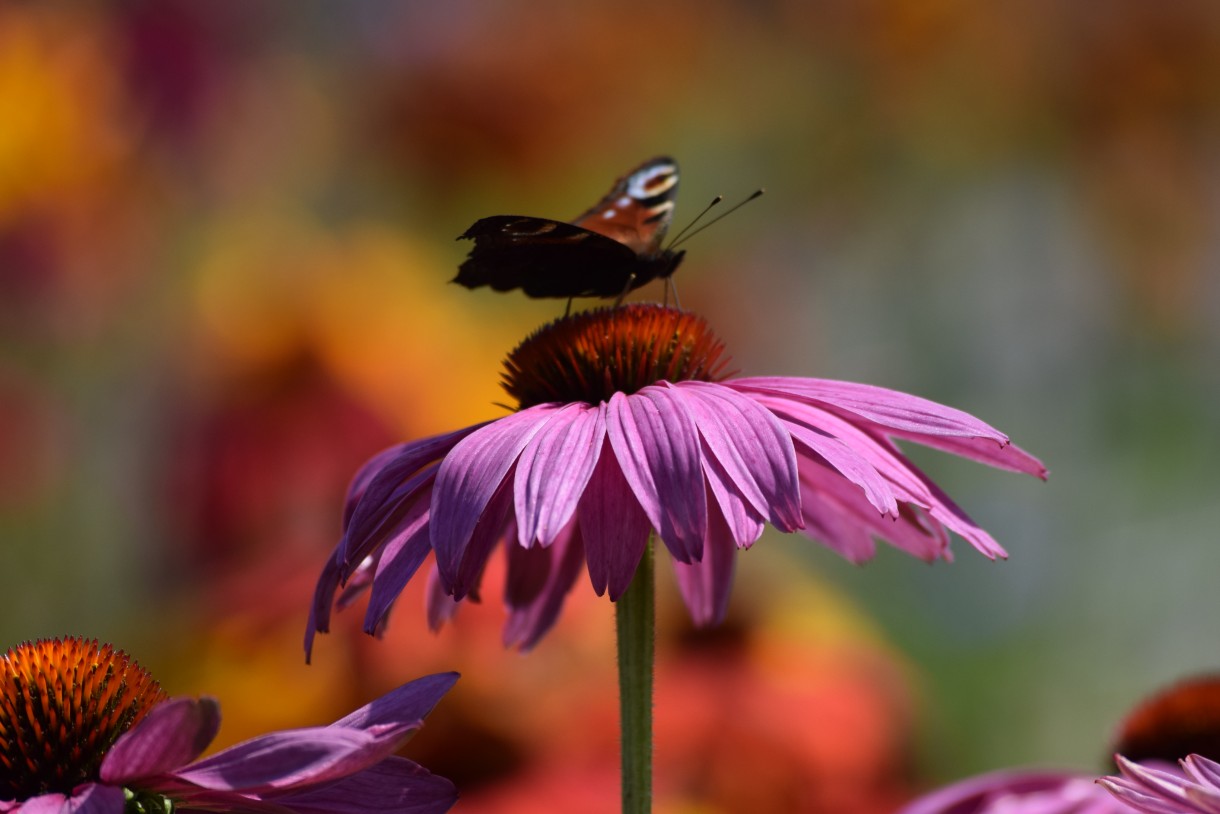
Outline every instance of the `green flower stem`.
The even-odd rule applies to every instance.
[[[649,814],[651,810],[652,784],[652,719],[655,623],[655,576],[653,542],[650,538],[630,586],[616,603],[616,622],[620,701],[622,808],[623,814]]]

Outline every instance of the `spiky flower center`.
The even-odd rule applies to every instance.
[[[616,392],[630,394],[659,381],[716,381],[726,378],[724,348],[701,317],[679,310],[653,304],[633,304],[625,306],[599,309],[564,317],[539,329],[520,344],[506,359],[503,386],[522,408],[549,402],[583,402],[595,404],[609,399]]]
[[[38,795],[55,792],[68,795],[81,783],[97,780],[101,762],[118,737],[167,696],[150,674],[124,653],[94,640],[71,638],[25,643],[7,651],[0,662],[0,800],[24,800]]]

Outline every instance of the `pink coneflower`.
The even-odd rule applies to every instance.
[[[1123,776],[1098,779],[1095,773],[1043,770],[1003,770],[961,781],[927,794],[901,810],[898,814],[1134,814],[1135,809],[1153,814],[1220,814],[1220,766],[1198,752],[1215,756],[1220,747],[1220,675],[1204,675],[1183,680],[1145,699],[1125,717],[1118,729],[1112,748]],[[1174,762],[1189,754],[1182,762],[1184,774],[1173,769]]]
[[[1005,770],[969,778],[934,791],[901,809],[897,814],[1134,814],[1131,810],[1108,794],[1095,783],[1095,775],[1049,770]]]
[[[358,472],[348,494],[342,538],[320,576],[310,618],[307,651],[315,631],[325,632],[339,586],[347,585],[340,602],[371,586],[365,629],[374,633],[383,626],[392,603],[431,552],[427,616],[434,629],[451,616],[460,601],[476,595],[488,556],[502,546],[508,558],[506,643],[529,649],[553,625],[579,572],[587,568],[594,590],[618,601],[630,584],[654,530],[674,559],[680,591],[696,624],[708,625],[724,618],[738,550],[752,546],[768,522],[783,532],[803,532],[856,563],[873,557],[877,537],[926,561],[949,557],[949,531],[958,534],[989,558],[1006,556],[1002,548],[899,450],[893,439],[912,441],[998,467],[1045,477],[1043,464],[1010,443],[1005,435],[966,413],[907,394],[868,385],[808,378],[728,378],[722,346],[700,317],[653,305],[633,305],[566,316],[531,335],[507,358],[504,386],[518,406],[509,416],[382,451]]]
[[[123,652],[94,641],[71,638],[28,643],[9,650],[0,662],[0,812],[31,814],[161,814],[186,811],[262,814],[340,814],[372,810],[413,814],[439,814],[451,808],[457,796],[452,783],[395,754],[457,678],[455,673],[430,675],[407,684],[330,725],[271,733],[198,759],[219,730],[219,706],[212,698],[168,698],[151,676]]]
[[[1198,754],[1192,754],[1180,761],[1182,773],[1139,764],[1118,755],[1116,760],[1122,775],[1099,779],[1098,783],[1127,805],[1146,814],[1220,814],[1220,764]]]

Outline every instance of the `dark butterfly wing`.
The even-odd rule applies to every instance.
[[[569,223],[527,216],[494,216],[479,220],[457,239],[473,239],[474,245],[453,281],[471,289],[486,285],[500,292],[520,288],[530,297],[612,297],[671,273],[680,261],[681,253],[663,252],[641,255],[626,245],[606,236]]]

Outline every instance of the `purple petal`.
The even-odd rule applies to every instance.
[[[90,783],[78,787],[70,798],[58,793],[42,794],[6,807],[0,807],[0,811],[27,814],[123,814],[125,806],[124,794],[121,787],[94,783]]]
[[[347,491],[342,519],[342,528],[346,529],[349,525],[354,510],[373,479],[384,467],[404,453],[408,451],[413,443],[399,443],[377,453],[360,467],[350,481]]]
[[[555,556],[549,547],[535,546],[527,548],[510,539],[506,543],[506,556],[507,564],[504,593],[504,602],[510,607],[519,607],[527,605],[540,595],[546,586],[551,574],[551,566]]]
[[[917,522],[910,504],[906,503],[892,516],[878,514],[875,508],[855,485],[845,480],[819,458],[806,458],[800,464],[802,483],[802,507],[807,523],[804,534],[827,545],[849,561],[858,564],[871,559],[875,553],[874,535],[890,542],[896,547],[926,561],[931,561],[948,555],[948,534],[938,522],[929,528]]]
[[[434,563],[428,574],[425,593],[425,600],[426,616],[429,628],[434,632],[453,617],[460,603],[445,592],[438,570]]]
[[[615,602],[629,586],[646,546],[651,527],[650,522],[628,484],[609,445],[609,440],[603,440],[604,449],[577,510],[578,523],[586,552],[587,565],[593,589],[601,596],[609,587],[609,598]]]
[[[467,547],[489,504],[498,492],[521,452],[557,409],[553,404],[535,406],[490,423],[465,438],[452,449],[441,464],[433,490],[431,510],[431,536],[442,580],[458,599],[465,594],[459,585],[459,571]]]
[[[711,522],[710,517],[713,507],[725,518],[736,547],[748,548],[760,538],[765,529],[766,517],[758,512],[754,505],[745,499],[721,464],[705,445],[704,472],[712,498],[709,502],[709,529]]]
[[[441,814],[451,808],[458,796],[453,783],[404,758],[392,756],[365,770],[321,787],[275,795],[272,802],[300,814],[366,814],[370,812],[387,812],[391,814]]]
[[[100,784],[88,784],[75,790],[72,796],[61,810],[61,814],[121,814],[125,809],[125,798],[122,788]],[[22,811],[30,811],[27,807]]]
[[[1185,759],[1182,765],[1190,776],[1200,783],[1215,787],[1220,789],[1220,764],[1199,754],[1192,754]]]
[[[457,672],[446,672],[421,677],[397,688],[333,723],[330,727],[361,729],[367,729],[375,726],[408,724],[416,728],[460,677]]]
[[[335,595],[344,567],[340,559],[340,553],[338,547],[328,559],[318,580],[310,610],[304,642],[306,664],[310,661],[315,634],[329,632],[330,617]]]
[[[698,432],[690,415],[675,402],[676,398],[667,387],[649,386],[628,397],[616,392],[608,402],[607,433],[623,474],[644,511],[675,559],[681,562],[697,561],[701,556],[707,529],[706,491]]]
[[[438,462],[421,470],[391,491],[381,503],[362,502],[352,524],[345,533],[341,542],[344,561],[349,567],[362,561],[402,527],[405,518],[414,517],[431,507],[426,503],[421,507],[419,503],[429,497],[439,468]]]
[[[58,793],[49,793],[36,796],[20,802],[8,810],[15,812],[23,812],[27,814],[57,814],[66,813],[68,806],[68,798]]]
[[[929,516],[938,521],[970,543],[974,548],[990,559],[1006,559],[1008,555],[1005,549],[987,532],[980,526],[945,493],[919,469],[903,458],[912,471],[924,481],[933,499],[932,504],[927,510]]]
[[[502,483],[483,512],[470,537],[457,570],[456,579],[447,587],[456,599],[463,599],[468,595],[476,592],[488,559],[496,546],[502,542],[516,545],[516,524],[510,510],[513,502],[512,477],[508,476]]]
[[[241,743],[172,773],[173,778],[211,790],[258,794],[309,786],[331,781],[364,769],[392,753],[416,727],[403,725],[368,731],[345,728],[317,727],[271,733]]]
[[[784,427],[802,448],[817,455],[845,478],[859,487],[880,513],[894,515],[897,511],[896,498],[889,484],[874,465],[849,444],[825,428],[814,424],[818,417],[801,405],[772,396],[760,395],[756,399],[771,410],[782,422]]]
[[[894,496],[900,501],[908,502],[925,509],[930,516],[961,536],[988,558],[1006,557],[1007,553],[987,532],[980,527],[933,482],[901,453],[893,443],[845,417],[814,405],[789,402],[783,408],[790,411],[795,420],[833,435],[854,450],[886,479]]]
[[[431,551],[430,531],[428,527],[430,495],[422,493],[412,510],[405,516],[379,553],[372,583],[372,590],[364,622],[365,632],[371,633],[382,628],[390,607]]]
[[[576,524],[570,524],[547,549],[537,549],[538,553],[544,553],[553,559],[549,564],[547,580],[541,591],[527,604],[520,606],[509,605],[509,617],[505,625],[504,640],[506,646],[517,645],[522,652],[531,649],[554,624],[557,620],[565,599],[580,573],[584,562],[583,544]],[[522,552],[529,557],[533,552],[510,545],[510,557]]]
[[[800,527],[802,523],[797,485],[796,457],[791,436],[776,417],[749,397],[718,384],[691,381],[668,387],[689,411],[710,453],[703,460],[715,459],[729,479],[735,493],[744,499],[781,531],[790,532]]]
[[[897,814],[1131,814],[1098,788],[1087,777],[1057,772],[1000,771],[964,780],[935,791],[907,805]]]
[[[1030,475],[1046,480],[1048,476],[1048,470],[1040,460],[1013,444],[997,446],[990,438],[959,437],[907,432],[900,430],[888,429],[887,433],[895,437],[913,441],[922,445],[938,449],[971,460],[1002,469]]]
[[[807,524],[801,533],[810,538],[822,543],[853,564],[860,564],[870,560],[875,556],[876,546],[866,522],[861,522],[857,511],[859,500],[844,504],[811,486],[803,485],[802,502]]]
[[[1007,436],[968,413],[916,396],[871,385],[822,379],[779,377],[740,378],[724,384],[729,387],[790,395],[808,401],[815,401],[844,410],[885,428],[923,434],[969,436],[991,439],[1001,446],[1008,443]]]
[[[1130,814],[1132,809],[1150,814],[1183,814],[1191,809],[1178,802],[1172,802],[1146,790],[1137,782],[1126,778],[1114,777],[1105,777],[1097,780],[1097,786],[1111,793],[1115,803],[1124,814]]]
[[[99,776],[104,782],[125,785],[144,777],[168,773],[185,765],[199,756],[217,735],[220,722],[220,707],[213,698],[174,698],[158,704],[131,729],[122,735],[107,753],[100,768]]]
[[[348,574],[343,588],[335,602],[336,610],[342,610],[350,606],[373,582],[378,563],[382,552],[378,550],[366,557]]]
[[[1124,777],[1130,783],[1126,787],[1137,793],[1149,793],[1155,798],[1160,798],[1159,803],[1173,802],[1175,809],[1195,810],[1195,806],[1191,805],[1188,791],[1195,785],[1192,781],[1176,771],[1163,771],[1139,764],[1117,755],[1115,760]]]
[[[790,431],[796,434],[802,426],[837,439],[842,445],[851,450],[886,481],[890,494],[898,500],[905,500],[929,506],[932,499],[921,478],[914,475],[896,447],[888,440],[850,417],[845,417],[816,405],[792,401],[777,401],[765,395],[758,399],[784,418]],[[801,433],[801,441],[813,442],[813,433]],[[851,478],[847,478],[864,489],[864,485]],[[816,450],[824,458],[828,457],[820,450]],[[877,506],[879,501],[869,500]],[[884,512],[885,508],[877,507]]]
[[[577,403],[561,407],[526,446],[519,457],[515,474],[515,505],[520,545],[529,547],[536,541],[547,547],[570,520],[591,477],[601,452],[605,428],[604,406],[593,407]]]
[[[680,590],[696,626],[702,627],[719,624],[726,617],[737,556],[737,544],[732,531],[718,509],[714,508],[709,512],[709,531],[703,558],[700,562],[687,564],[675,561],[674,567]]]
[[[354,496],[359,495],[356,505],[350,514],[350,521],[344,523],[345,535],[366,536],[375,516],[383,509],[396,489],[407,479],[428,464],[441,459],[458,443],[490,422],[484,422],[456,431],[393,447],[377,455],[360,470],[349,488],[349,503]]]

